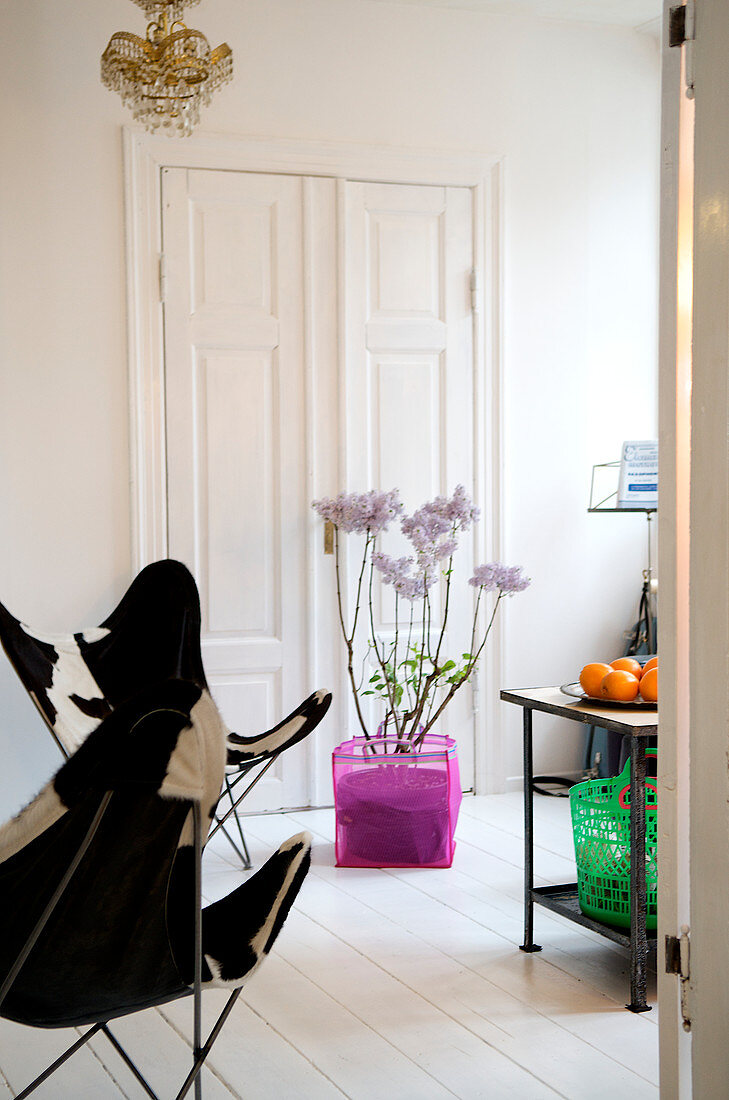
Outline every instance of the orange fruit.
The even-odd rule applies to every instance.
[[[578,679],[583,690],[588,696],[599,697],[602,680],[611,670],[610,664],[599,662],[593,662],[584,666]]]
[[[639,690],[639,681],[631,672],[620,669],[614,669],[602,679],[600,693],[602,697],[617,701],[629,702],[635,699]]]
[[[648,671],[658,666],[658,657],[656,656],[647,661],[643,668],[643,675]]]
[[[658,698],[658,668],[657,665],[645,672],[640,682],[640,694],[645,701],[653,702],[657,702]]]
[[[612,669],[629,672],[639,680],[642,674],[642,667],[639,661],[631,657],[623,657],[611,662]]]

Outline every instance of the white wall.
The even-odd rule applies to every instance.
[[[236,76],[203,116],[202,131],[496,153],[505,158],[503,352],[504,549],[506,560],[526,565],[534,587],[506,606],[505,687],[558,683],[575,677],[584,661],[612,657],[622,650],[622,631],[635,619],[646,546],[643,517],[586,515],[590,466],[618,456],[621,440],[655,436],[659,55],[655,40],[633,32],[485,15],[460,9],[341,0],[209,0],[188,17],[215,44],[225,38],[234,51]],[[4,0],[0,14],[1,89],[0,254],[0,599],[24,619],[51,630],[99,621],[130,581],[128,424],[126,371],[121,134],[129,116],[98,80],[99,58],[113,30],[143,30],[143,12],[118,0]],[[15,808],[43,782],[55,763],[54,749],[4,660],[0,664],[0,721],[4,766],[0,775],[0,818]],[[537,727],[537,770],[576,768],[580,750],[572,729]],[[507,775],[519,774],[518,715],[503,706]]]

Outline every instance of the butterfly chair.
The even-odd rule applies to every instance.
[[[77,1041],[18,1095],[26,1097],[99,1031],[106,1035],[149,1096],[157,1095],[109,1028],[109,1020],[186,996],[193,996],[194,1032],[192,1066],[175,1098],[181,1100],[194,1084],[196,1098],[202,1095],[200,1071],[246,980],[269,952],[308,870],[310,840],[307,833],[290,838],[255,874],[220,901],[202,908],[201,863],[204,840],[217,801],[225,765],[226,730],[210,695],[193,682],[170,679],[119,705],[85,740],[38,796],[0,831],[0,1017],[42,1028],[90,1026]],[[201,993],[205,987],[227,987],[231,994],[205,1042],[201,1037]]]
[[[0,603],[0,642],[64,755],[69,756],[112,710],[131,695],[166,678],[181,677],[208,689],[201,654],[201,618],[199,594],[194,577],[183,563],[168,559],[148,565],[139,573],[116,608],[99,626],[71,634],[44,634],[20,622]],[[227,765],[223,776],[224,790],[228,797],[226,810],[218,809],[214,832],[221,829],[247,869],[251,861],[237,809],[241,801],[274,762],[280,753],[305,738],[323,716],[322,703],[326,693],[318,692],[310,696],[275,728],[250,738],[229,732],[227,743]],[[241,845],[237,845],[224,825],[233,814]],[[239,794],[239,784],[256,768],[255,776]]]

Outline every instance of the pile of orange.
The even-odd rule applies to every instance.
[[[639,695],[645,702],[658,702],[658,657],[653,657],[643,666],[633,657],[622,657],[610,663],[596,662],[586,664],[580,674],[579,681],[583,690],[588,696],[624,702],[634,701]]]

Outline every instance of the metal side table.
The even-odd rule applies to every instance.
[[[526,952],[541,951],[533,936],[533,906],[539,904],[628,948],[630,952],[630,1003],[625,1007],[635,1012],[649,1011],[650,1007],[646,1002],[647,963],[649,950],[655,949],[656,936],[646,930],[646,911],[647,897],[645,855],[646,818],[645,805],[645,785],[646,771],[644,747],[647,738],[658,735],[658,715],[656,709],[595,705],[572,700],[555,687],[501,691],[500,698],[523,708],[524,814],[524,941],[520,949]],[[534,888],[534,853],[532,718],[535,710],[572,720],[579,723],[601,727],[630,737],[631,785],[630,837],[631,841],[631,910],[629,936],[618,928],[583,915],[579,905],[576,882]]]

